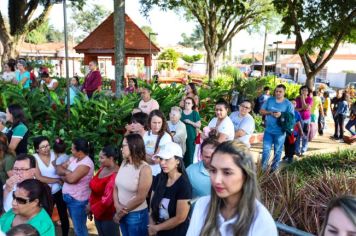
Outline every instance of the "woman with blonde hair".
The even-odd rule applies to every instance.
[[[257,198],[259,194],[254,163],[245,145],[236,141],[227,141],[219,145],[214,152],[212,158],[210,166],[210,175],[212,188],[211,192],[211,196],[206,196],[201,198],[196,202],[187,235],[192,236],[198,235],[203,236],[217,235],[226,236],[231,235],[248,236],[265,236],[263,235],[273,236],[278,235],[276,227],[272,217],[268,211]]]

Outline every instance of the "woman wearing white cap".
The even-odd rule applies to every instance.
[[[155,157],[159,159],[162,172],[158,175],[153,184],[153,189],[151,203],[150,223],[148,226],[149,235],[166,236],[164,235],[175,236],[186,235],[189,224],[188,215],[190,206],[188,202],[192,197],[192,191],[190,183],[184,168],[182,150],[178,144],[171,142],[164,145],[155,156]]]

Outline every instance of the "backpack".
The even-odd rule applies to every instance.
[[[282,129],[282,131],[287,133],[287,135],[289,135],[293,133],[295,122],[295,118],[293,113],[287,112],[282,112],[280,117],[278,118],[277,123]]]
[[[260,96],[258,96],[258,97],[254,99],[254,106],[253,111],[255,114],[259,114],[259,113],[261,106],[260,102],[259,101]]]

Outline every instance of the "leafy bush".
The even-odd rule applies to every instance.
[[[173,49],[166,49],[158,56],[158,60],[169,60],[172,62],[165,62],[159,63],[158,68],[159,72],[160,71],[164,69],[173,69],[177,68],[178,65],[179,53],[177,52]]]
[[[302,160],[294,162],[290,165],[286,167],[285,171],[291,172],[296,171],[301,177],[306,178],[314,177],[319,174],[318,172],[323,169],[334,172],[352,172],[356,174],[356,150],[350,150],[344,150],[337,152],[333,153],[321,154],[316,154],[302,159]]]
[[[202,60],[203,55],[201,54],[198,54],[194,55],[185,55],[181,56],[182,60],[183,60],[188,63],[193,63],[199,61],[201,58]]]

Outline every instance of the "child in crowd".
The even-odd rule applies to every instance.
[[[64,141],[60,138],[56,138],[54,143],[53,146],[53,150],[55,154],[56,157],[54,165],[60,165],[68,161],[69,159],[69,155],[66,154],[66,147],[67,147]]]

